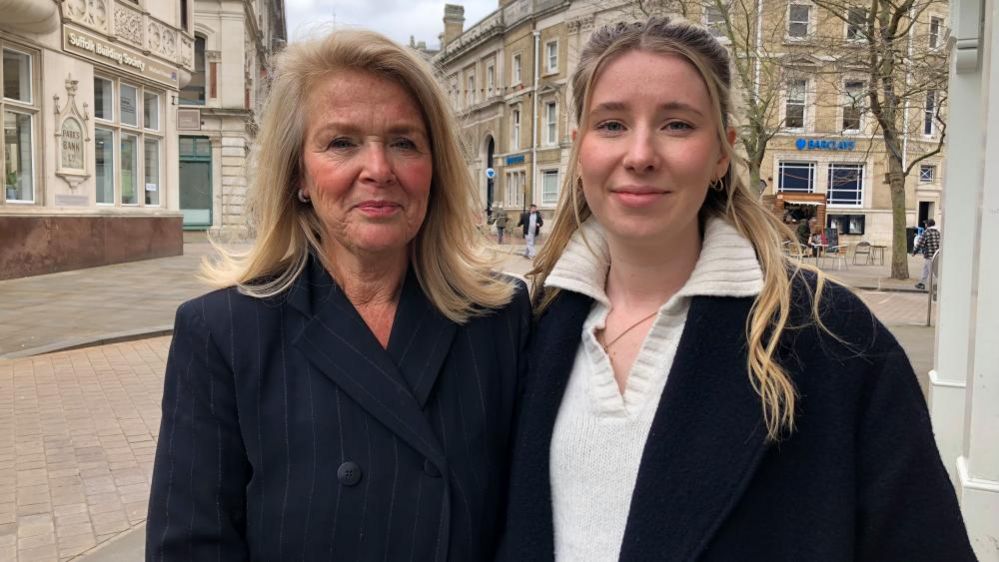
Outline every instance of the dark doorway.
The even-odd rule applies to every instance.
[[[210,139],[202,137],[183,137],[179,138],[180,158],[179,167],[180,175],[180,208],[183,215],[183,228],[188,229],[204,229],[212,225],[212,164]]]
[[[918,215],[917,226],[922,227],[927,219],[933,218],[933,202],[923,201],[919,202],[918,209]]]

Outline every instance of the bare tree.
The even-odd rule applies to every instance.
[[[827,75],[836,78],[830,81],[846,98],[855,100],[855,115],[870,114],[874,123],[863,131],[870,138],[878,138],[884,145],[892,211],[892,251],[891,278],[908,279],[906,244],[906,181],[913,169],[923,161],[941,152],[946,135],[946,124],[943,117],[947,101],[947,63],[941,14],[946,14],[947,4],[941,0],[904,0],[898,3],[887,0],[870,0],[865,3],[847,0],[812,0],[826,19],[844,24],[847,31],[818,38],[825,52],[835,58],[827,67],[835,70]],[[842,80],[843,71],[864,76],[863,80]],[[838,26],[820,25],[820,29],[836,29]]]

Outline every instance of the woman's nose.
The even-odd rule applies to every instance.
[[[388,155],[386,147],[383,143],[370,143],[365,147],[363,156],[362,179],[374,182],[378,184],[387,184],[392,182],[395,176]]]
[[[655,140],[650,133],[636,132],[629,140],[628,149],[623,162],[624,166],[629,170],[638,173],[648,172],[656,169],[659,164],[659,156]]]

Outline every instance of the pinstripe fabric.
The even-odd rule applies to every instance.
[[[160,444],[157,450],[147,528],[147,560],[483,560],[491,557],[503,517],[510,435],[531,310],[522,283],[512,305],[459,327],[431,308],[413,275],[408,275],[387,350],[382,348],[324,270],[313,260],[287,295],[264,301],[243,296],[233,289],[216,291],[180,306],[166,374]],[[362,479],[351,487],[338,481],[337,470],[347,460],[360,466]]]

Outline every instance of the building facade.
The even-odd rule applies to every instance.
[[[530,0],[500,0],[496,11],[466,29],[460,5],[446,6],[441,50],[433,60],[444,72],[444,85],[462,122],[470,169],[478,183],[478,196],[486,204],[516,211],[534,203],[547,215],[553,211],[562,188],[574,119],[570,114],[571,86],[568,79],[592,30],[607,23],[644,16],[642,8],[654,3]],[[827,225],[838,229],[847,243],[859,239],[883,244],[891,240],[892,208],[888,179],[887,154],[875,122],[856,89],[865,87],[860,69],[842,63],[843,53],[832,50],[831,43],[849,46],[858,32],[836,17],[820,17],[818,7],[806,0],[757,0],[759,48],[780,61],[781,73],[761,76],[778,98],[765,120],[774,132],[759,171],[766,184],[762,196],[780,202],[781,210],[806,216],[819,215]],[[906,222],[911,227],[928,218],[939,218],[944,152],[918,163],[906,181]],[[936,148],[941,136],[937,108],[945,92],[930,93],[907,104],[903,146],[907,163]],[[910,44],[944,53],[947,25],[946,3],[920,15],[910,32]],[[714,2],[676,0],[669,15],[712,27],[721,19]]]
[[[7,0],[0,23],[0,68],[3,78],[0,113],[3,117],[3,158],[0,164],[0,279],[179,254],[183,251],[183,227],[221,227],[242,223],[246,153],[253,136],[253,112],[265,93],[268,55],[285,41],[283,0],[238,0],[218,2],[191,0]]]
[[[140,0],[66,0],[15,0],[6,3],[0,26],[3,90],[0,106],[4,125],[0,222],[0,279],[179,253],[183,250],[177,201],[179,180],[175,163],[177,158],[176,115],[172,110],[181,86],[194,68],[192,23],[184,2]]]
[[[248,235],[244,215],[248,177],[247,161],[256,130],[254,118],[266,95],[270,56],[285,44],[287,35],[283,0],[193,0],[194,14],[193,38],[194,68],[190,82],[181,90],[178,101],[179,173],[181,179],[178,204],[183,216],[184,228],[190,230],[209,230],[227,237]]]

